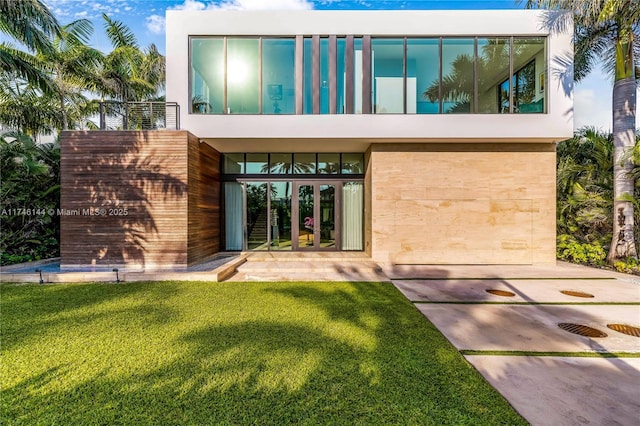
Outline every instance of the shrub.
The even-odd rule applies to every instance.
[[[606,252],[603,247],[597,244],[582,243],[577,241],[574,237],[564,234],[557,237],[557,256],[559,259],[575,263],[586,264],[594,266],[599,266],[604,265],[606,257]]]
[[[640,275],[640,260],[632,258],[628,258],[623,261],[616,261],[613,266],[618,272],[629,273]]]

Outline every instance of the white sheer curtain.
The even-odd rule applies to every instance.
[[[226,245],[226,250],[239,251],[243,249],[243,197],[242,184],[235,182],[225,182],[225,223]]]
[[[363,225],[364,199],[363,182],[344,182],[342,192],[342,250],[363,250]]]

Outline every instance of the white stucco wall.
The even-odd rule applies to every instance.
[[[166,51],[167,59],[167,101],[179,102],[181,109],[181,127],[203,138],[235,139],[250,138],[287,139],[295,138],[349,139],[372,142],[400,140],[407,141],[490,141],[497,142],[558,141],[571,136],[573,131],[572,69],[568,70],[564,81],[558,63],[572,61],[571,28],[561,34],[550,34],[544,26],[545,12],[528,10],[492,11],[167,11]],[[314,34],[326,35],[417,36],[548,36],[547,51],[550,68],[547,72],[547,114],[519,114],[501,115],[465,114],[411,115],[207,115],[189,114],[189,35],[276,35],[281,36]]]

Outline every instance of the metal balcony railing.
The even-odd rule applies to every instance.
[[[180,130],[179,115],[179,105],[174,102],[128,102],[104,101],[100,103],[100,130],[158,130],[162,129],[175,130]]]

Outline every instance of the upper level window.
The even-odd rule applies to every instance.
[[[513,69],[515,70],[513,78],[513,93],[514,112],[519,113],[541,113],[545,111],[544,98],[545,100],[545,66],[546,62],[545,55],[545,39],[541,37],[533,38],[518,38],[514,37],[513,42]]]
[[[198,38],[191,41],[191,112],[205,114],[210,113],[223,113],[225,104],[224,99],[225,75],[224,60],[224,38]]]
[[[227,43],[226,78],[227,90],[227,113],[234,114],[256,114],[260,112],[260,78],[259,39],[237,38],[228,38]]]
[[[474,60],[475,56],[474,39],[454,39],[442,39],[442,76],[440,82],[440,89],[443,113],[469,113],[473,111],[474,100],[475,90],[474,92],[475,70]],[[435,99],[436,88],[437,82],[429,88],[430,99]]]
[[[301,37],[191,37],[191,112],[198,114],[427,114],[449,113],[545,113],[546,37],[468,37],[394,38],[314,35]],[[303,43],[296,50],[296,42]]]
[[[407,84],[406,88],[407,108],[406,113],[431,114],[436,114],[440,112],[439,105],[440,94],[439,75],[440,50],[438,38],[433,39],[407,39],[407,46],[406,50],[407,54],[406,64]],[[433,88],[430,93],[431,86]]]
[[[404,39],[374,39],[371,44],[372,72],[372,98],[373,112],[382,114],[387,113],[404,113],[405,108],[404,101],[404,86],[405,82],[404,73]],[[407,102],[415,105],[415,99],[411,99],[413,92],[406,91],[408,96]],[[408,79],[406,83],[415,82],[415,79]]]
[[[263,98],[262,105],[264,114],[295,114],[295,39],[262,39],[262,94]]]
[[[478,81],[478,102],[477,111],[480,113],[500,113],[509,112],[509,86],[504,87],[500,84],[509,77],[510,69],[510,43],[509,38],[480,38],[478,41],[478,59],[477,63]]]

